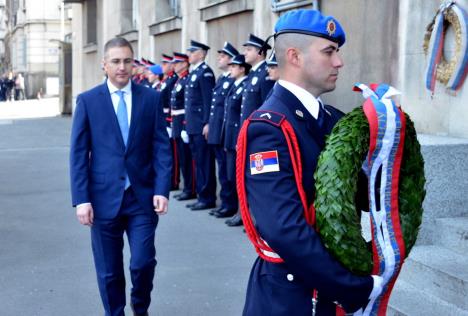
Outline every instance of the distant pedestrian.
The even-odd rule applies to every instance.
[[[15,82],[15,99],[18,100],[25,100],[25,82],[24,78],[20,72],[16,77]]]

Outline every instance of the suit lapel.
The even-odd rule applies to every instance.
[[[118,121],[113,105],[112,101],[107,84],[105,83],[100,87],[102,87],[101,91],[102,97],[104,100],[103,108],[105,112],[105,116],[110,118],[109,120],[113,130],[114,130],[114,134],[118,143],[122,150],[125,150],[125,144],[124,144]]]
[[[141,91],[140,87],[139,87],[132,82],[131,86],[132,92],[132,106],[131,119],[128,139],[127,142],[127,150],[129,149],[132,144],[136,128],[138,127],[138,123],[140,120],[140,116],[142,112],[142,104],[140,104],[141,99],[140,95]]]

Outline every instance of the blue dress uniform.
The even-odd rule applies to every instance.
[[[259,258],[255,261],[250,277],[244,311],[244,315],[311,315],[312,307],[311,293],[313,289],[318,289],[317,315],[335,315],[337,300],[346,310],[354,311],[365,305],[373,287],[372,277],[360,277],[353,275],[332,258],[323,245],[315,230],[306,223],[303,213],[303,208],[296,185],[287,143],[281,130],[275,124],[275,113],[282,113],[293,127],[299,143],[301,156],[303,163],[302,178],[308,204],[312,203],[314,195],[314,173],[319,155],[325,144],[325,137],[343,114],[331,106],[320,109],[318,120],[314,119],[301,102],[288,90],[278,84],[274,88],[271,96],[259,110],[270,111],[271,121],[259,116],[265,112],[255,112],[248,130],[248,145],[246,159],[260,152],[277,151],[278,171],[252,175],[249,162],[245,174],[246,191],[251,213],[255,221],[258,232],[269,245],[285,262],[284,264],[271,263]]]
[[[209,118],[212,95],[212,91],[215,84],[215,78],[212,70],[204,61],[194,69],[190,73],[185,89],[186,130],[190,137],[190,146],[195,163],[196,177],[196,189],[198,197],[198,206],[203,205],[203,209],[215,206],[216,198],[216,181],[214,156],[208,145],[206,140],[202,133],[204,125],[208,124]],[[192,50],[201,49],[208,50],[210,47],[192,40],[191,45],[188,50]]]
[[[185,119],[184,96],[185,87],[188,79],[188,71],[180,74],[171,92],[170,107],[171,105],[171,119],[172,137],[176,143],[177,153],[177,160],[179,163],[177,167],[181,171],[184,182],[183,189],[183,193],[189,197],[195,196],[195,178],[193,164],[193,160],[189,145],[190,144],[184,142],[181,136],[182,131],[185,130]]]
[[[170,129],[172,117],[170,111],[171,107],[170,102],[172,89],[179,78],[177,76],[172,70],[161,82],[158,89],[161,93],[161,102],[163,106],[163,110],[166,116],[167,125]],[[174,137],[171,135],[172,162],[173,161],[172,169],[171,182],[171,189],[174,190],[178,189],[180,181],[179,169],[178,167],[179,163],[178,159],[176,143]]]
[[[262,61],[260,64],[254,65],[249,74],[243,94],[243,98],[241,110],[241,122],[245,121],[253,111],[259,108],[263,104],[272,88],[274,84],[274,81],[269,79],[266,62]],[[261,39],[250,33],[249,40],[243,46],[253,46],[261,49],[270,48],[270,46]]]
[[[282,120],[289,122],[296,137],[299,149],[298,154],[302,163],[302,180],[300,184],[305,194],[307,206],[312,205],[315,193],[314,175],[319,155],[325,145],[325,138],[343,114],[332,106],[323,106],[313,96],[302,93],[302,97],[309,104],[310,112],[292,91],[301,88],[291,83],[279,81],[275,86],[269,98],[249,119],[250,124],[241,136],[245,142],[241,149],[245,163],[244,177],[237,181],[244,181],[241,199],[246,198],[248,205],[247,217],[250,213],[255,230],[268,245],[274,253],[259,250],[262,255],[255,262],[250,275],[243,316],[268,315],[293,315],[297,316],[314,314],[318,316],[335,315],[338,303],[348,312],[354,312],[367,304],[370,296],[374,297],[374,282],[372,276],[356,276],[346,269],[330,255],[313,227],[308,224],[304,215],[305,211],[300,196],[287,140],[281,128]],[[287,13],[280,18],[275,27],[276,37],[282,33],[299,33],[323,37],[337,43],[340,47],[345,41],[344,33],[336,20],[331,17],[325,17],[315,10],[295,10]],[[315,314],[312,298],[313,289],[318,291]],[[313,116],[314,109],[318,111],[317,117]],[[274,263],[279,257],[282,263]],[[253,233],[249,226],[249,237]]]
[[[236,148],[237,140],[241,124],[240,121],[240,114],[242,99],[242,94],[246,81],[247,77],[244,77],[234,83],[227,96],[225,102],[224,125],[224,147],[226,151],[227,176],[229,181],[235,181],[236,177]]]

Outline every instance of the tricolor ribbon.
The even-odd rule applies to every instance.
[[[356,84],[354,91],[361,91],[366,100],[363,105],[363,109],[369,123],[370,135],[370,141],[368,155],[363,167],[368,177],[369,208],[371,221],[373,254],[374,265],[372,274],[379,275],[383,278],[383,291],[379,296],[372,298],[366,307],[354,315],[385,315],[391,291],[404,261],[405,255],[405,248],[402,231],[400,225],[398,203],[398,189],[400,168],[403,150],[405,131],[405,115],[390,98],[399,93],[396,89],[386,84],[377,85],[373,84],[368,87],[362,84]]]
[[[455,14],[460,25],[461,38],[460,49],[460,58],[457,59],[453,72],[447,84],[447,88],[451,90],[456,91],[461,88],[466,77],[468,69],[468,47],[467,43],[468,35],[468,15],[462,8],[453,1],[445,1],[440,7],[436,16],[430,38],[428,51],[429,53],[429,61],[426,70],[426,88],[431,91],[434,92],[437,73],[437,67],[440,63],[443,55],[443,50],[445,35],[447,27],[444,23],[445,19],[444,16],[447,10],[452,10]]]

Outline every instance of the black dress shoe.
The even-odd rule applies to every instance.
[[[194,199],[196,198],[196,194],[192,194],[185,192],[183,192],[177,196],[176,199],[179,201],[183,201],[187,200]]]
[[[225,222],[228,226],[232,227],[237,226],[241,226],[242,224],[242,219],[239,212],[232,217]]]
[[[136,313],[134,309],[133,304],[131,304],[131,308],[134,316],[149,316],[148,312],[143,313],[145,314],[140,314]]]
[[[214,215],[215,217],[217,213],[224,209],[223,206],[219,206],[219,207],[213,209],[209,211],[209,215]]]
[[[213,203],[207,203],[199,202],[192,206],[191,209],[193,211],[204,210],[209,209],[215,207],[215,204]]]
[[[177,194],[173,195],[173,198],[178,199],[182,193]]]
[[[191,208],[200,202],[197,201],[196,202],[187,204],[186,205],[187,208]]]
[[[224,218],[231,217],[237,213],[237,210],[232,210],[225,209],[218,211],[214,216],[218,218]]]

